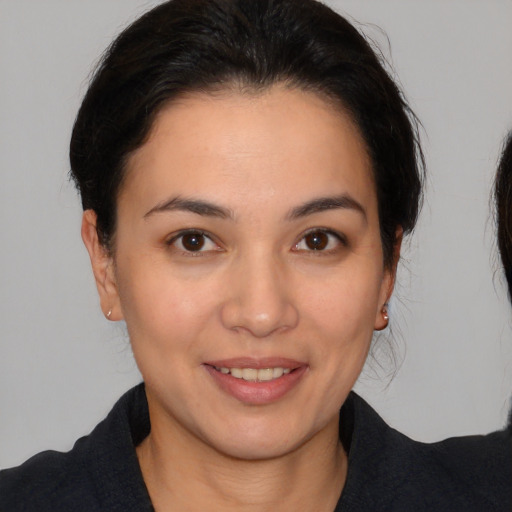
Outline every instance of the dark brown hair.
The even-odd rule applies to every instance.
[[[336,102],[350,113],[360,130],[371,158],[378,201],[381,237],[386,265],[391,265],[397,228],[401,226],[406,234],[414,228],[420,206],[424,167],[416,120],[395,83],[390,77],[369,43],[347,20],[319,2],[310,0],[170,0],[149,11],[121,33],[107,51],[92,80],[76,119],[70,146],[71,173],[81,194],[83,208],[96,210],[99,239],[108,248],[115,233],[116,201],[123,179],[127,157],[144,143],[156,115],[165,104],[184,93],[237,86],[259,90],[280,83],[316,92]]]
[[[508,137],[504,145],[496,175],[494,191],[496,207],[497,235],[498,247],[501,258],[508,287],[509,297],[512,301],[512,131]]]

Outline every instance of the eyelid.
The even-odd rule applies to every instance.
[[[308,230],[301,234],[297,242],[293,246],[293,250],[304,252],[308,252],[316,255],[327,254],[334,252],[338,249],[338,247],[329,249],[318,250],[310,249],[297,249],[298,245],[309,235],[315,233],[322,233],[335,238],[339,243],[343,247],[347,247],[349,244],[346,236],[342,233],[330,228],[316,227]]]
[[[222,250],[221,245],[216,239],[216,237],[210,233],[202,229],[196,228],[188,228],[186,229],[180,230],[170,235],[165,241],[165,245],[172,247],[179,239],[184,237],[184,236],[193,234],[202,236],[212,242],[216,247],[216,249],[211,249],[194,251],[190,251],[183,248],[174,247],[175,250],[187,255],[188,256],[199,256],[204,255],[208,253],[215,252]]]

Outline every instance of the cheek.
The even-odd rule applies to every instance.
[[[138,344],[140,339],[153,345],[172,345],[175,349],[178,345],[190,343],[200,330],[215,316],[216,304],[216,294],[211,291],[215,284],[205,280],[199,283],[195,281],[183,280],[169,272],[168,268],[160,269],[158,264],[145,264],[141,262],[137,265],[127,265],[119,267],[118,289],[125,319],[132,344]]]
[[[311,283],[303,292],[301,301],[303,305],[302,310],[313,319],[319,328],[330,330],[334,336],[337,332],[347,340],[359,338],[358,333],[364,334],[373,331],[373,324],[379,299],[381,279],[376,272],[358,274],[357,270],[330,275],[323,283]]]
[[[201,363],[201,344],[211,330],[212,320],[215,316],[215,305],[212,299],[215,295],[189,286],[178,281],[147,276],[143,279],[137,279],[137,275],[131,275],[132,279],[123,286],[120,291],[124,314],[133,354],[145,382],[151,386],[169,385],[173,382],[186,382],[190,375],[190,371]],[[188,400],[197,400],[191,395]],[[180,392],[187,394],[186,389]]]
[[[380,287],[380,279],[374,274],[370,280],[367,274],[360,276],[355,270],[350,273],[345,273],[334,276],[322,286],[313,286],[306,290],[304,298],[306,306],[303,307],[303,319],[308,326],[309,337],[315,341],[312,357],[313,366],[321,370],[325,396],[325,400],[337,407],[345,397],[360,374],[370,348]]]

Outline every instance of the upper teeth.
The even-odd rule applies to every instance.
[[[282,367],[258,369],[252,368],[238,368],[216,367],[214,368],[224,374],[231,374],[234,378],[243,379],[247,381],[269,381],[280,377],[284,374],[290,373],[291,369]]]

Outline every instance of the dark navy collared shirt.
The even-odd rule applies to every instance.
[[[352,392],[340,412],[340,438],[349,456],[347,480],[335,512],[512,512],[512,443],[510,430],[483,436],[453,438],[439,443],[425,444],[411,440],[388,426],[366,402]],[[119,400],[110,413],[89,435],[79,440],[70,452],[64,453],[49,451],[37,455],[18,467],[0,472],[0,512],[149,512],[153,510],[134,449],[150,433],[150,423],[144,385],[140,384],[128,392]]]

